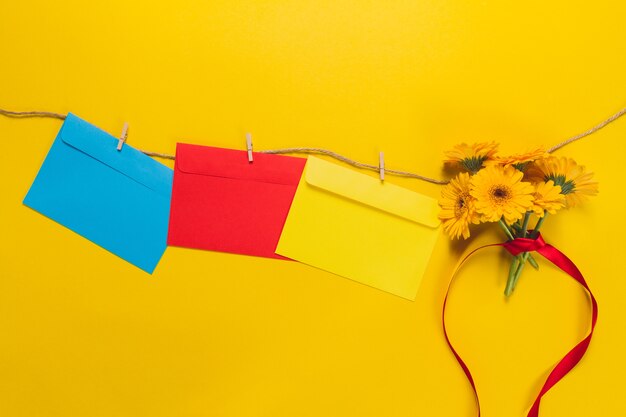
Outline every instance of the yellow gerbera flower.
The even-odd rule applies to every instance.
[[[565,196],[561,192],[561,187],[550,180],[546,182],[541,182],[535,185],[534,200],[531,209],[538,217],[543,217],[546,211],[551,214],[555,214],[557,210],[565,206]]]
[[[446,159],[443,162],[457,164],[463,168],[470,172],[475,173],[481,168],[486,160],[491,159],[496,152],[497,152],[498,144],[494,142],[486,143],[477,143],[470,145],[463,143],[455,145],[453,149],[445,152]]]
[[[556,185],[561,186],[561,194],[565,195],[566,207],[573,207],[582,202],[587,198],[598,193],[598,183],[592,180],[593,173],[587,172],[584,166],[580,166],[572,158],[550,156],[546,158],[536,161],[528,168],[527,177],[533,181],[541,181],[546,182],[551,180]]]
[[[515,155],[507,156],[496,156],[492,159],[485,161],[485,166],[496,165],[500,165],[507,166],[511,165],[521,171],[524,171],[528,163],[545,157],[548,155],[543,148],[538,148],[524,153]]]
[[[470,175],[467,173],[460,173],[457,177],[453,179],[442,189],[441,196],[439,203],[441,210],[438,216],[443,222],[443,228],[453,239],[462,236],[465,240],[470,236],[469,227],[470,223],[479,224],[479,215],[475,212],[474,201],[470,194]]]
[[[522,181],[523,173],[511,166],[504,167],[499,165],[492,165],[481,170],[471,178],[470,195],[476,199],[475,207],[477,212],[483,215],[483,221],[499,221],[503,216],[507,224],[511,224],[522,217],[532,206],[534,187],[529,183]]]

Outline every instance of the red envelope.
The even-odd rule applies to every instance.
[[[168,245],[282,259],[289,259],[274,253],[284,224],[306,162],[305,158],[257,153],[253,154],[254,161],[249,164],[246,151],[177,143],[168,238]]]

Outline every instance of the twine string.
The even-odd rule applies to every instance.
[[[295,153],[316,154],[320,154],[328,156],[357,168],[379,172],[380,168],[379,166],[364,163],[353,160],[335,152],[321,148],[297,147],[295,148],[287,148],[271,150],[261,150],[260,153],[273,154],[291,154]],[[406,171],[389,169],[385,168],[384,171],[387,174],[404,177],[418,179],[435,184],[442,185],[449,183],[445,180],[441,180]]]
[[[624,108],[619,111],[600,123],[585,131],[572,137],[567,139],[548,149],[547,152],[551,153],[573,142],[583,138],[592,134],[600,130],[609,124],[623,116],[626,112],[626,108]]]
[[[11,111],[0,109],[0,114],[8,117],[19,118],[32,118],[36,117],[53,118],[64,120],[67,116],[62,114],[52,112],[40,111],[25,111],[21,112]]]
[[[319,154],[328,156],[357,168],[378,172],[380,167],[360,162],[349,158],[330,150],[321,148],[303,147],[288,148],[254,151],[267,154],[291,154],[295,153],[314,154]],[[577,141],[598,131],[626,114],[626,108],[624,108],[603,121],[587,130],[563,141],[553,146],[546,151],[552,153],[573,142]],[[20,112],[4,110],[0,108],[0,114],[8,117],[19,118],[52,118],[64,120],[67,116],[59,113],[41,111],[26,111]],[[386,174],[417,179],[434,184],[444,185],[450,181],[437,179],[411,172],[399,170],[385,169]],[[169,154],[137,149],[148,156],[171,160],[175,160],[175,156]]]

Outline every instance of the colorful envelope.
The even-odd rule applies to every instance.
[[[169,245],[281,259],[286,259],[274,252],[305,164],[307,159],[287,156],[253,153],[254,161],[249,164],[246,151],[201,146],[179,143],[177,145],[168,240]]]
[[[434,199],[315,157],[309,157],[303,176],[300,182],[279,242],[276,252],[293,259],[337,274],[414,301],[419,285],[439,234],[438,205]]]
[[[147,272],[152,273],[166,248],[167,228],[173,174],[172,170],[126,144],[117,152],[118,139],[72,114],[68,114],[23,203]]]

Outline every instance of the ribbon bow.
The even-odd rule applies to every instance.
[[[526,238],[517,238],[511,241],[506,242],[501,245],[514,256],[524,252],[531,252],[536,251],[540,253],[547,245],[544,240],[540,233],[536,239]]]

